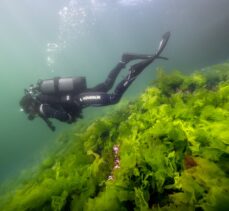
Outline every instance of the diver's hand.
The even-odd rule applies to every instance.
[[[69,124],[73,124],[71,123],[75,122],[74,118],[68,113],[67,112],[68,118],[68,120],[66,122]]]

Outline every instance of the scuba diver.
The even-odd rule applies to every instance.
[[[29,120],[33,120],[35,117],[39,117],[43,119],[51,130],[55,132],[55,128],[49,118],[54,118],[60,121],[70,123],[76,122],[77,118],[82,118],[82,109],[89,106],[102,106],[111,105],[117,103],[127,89],[142,71],[156,59],[161,59],[168,60],[168,58],[160,56],[166,45],[170,36],[170,32],[166,32],[163,36],[158,48],[155,54],[150,55],[127,53],[123,53],[121,60],[110,72],[105,81],[92,88],[87,88],[85,77],[58,77],[46,80],[39,80],[36,85],[32,85],[27,89],[24,90],[24,95],[20,101],[21,110],[27,114]],[[125,65],[134,60],[143,60],[131,66],[126,77],[117,85],[113,93],[107,93],[112,87],[118,75]]]

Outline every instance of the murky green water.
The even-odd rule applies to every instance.
[[[86,75],[88,86],[92,86],[104,80],[108,72],[120,59],[121,53],[127,52],[151,53],[157,46],[162,34],[169,30],[173,34],[164,54],[170,58],[169,62],[160,61],[154,62],[153,67],[162,66],[169,70],[176,68],[190,72],[195,69],[227,60],[229,56],[229,2],[225,0],[196,0],[192,1],[176,0],[65,0],[42,0],[38,1],[24,0],[17,1],[9,0],[1,0],[0,5],[0,63],[1,75],[0,79],[1,89],[1,111],[0,152],[0,181],[16,175],[23,169],[40,160],[43,151],[51,146],[55,138],[63,131],[72,126],[55,122],[58,128],[57,132],[52,133],[40,119],[29,123],[24,114],[20,112],[18,102],[22,95],[24,88],[42,78],[51,78],[57,76],[71,76]],[[146,70],[129,89],[125,96],[134,96],[141,92],[154,77],[154,72]],[[93,109],[85,112],[85,117],[90,117],[89,112],[93,113]],[[126,70],[120,74],[119,80],[126,74]]]

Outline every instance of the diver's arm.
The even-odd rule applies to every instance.
[[[39,114],[39,117],[44,120],[48,127],[53,131],[57,130],[56,129],[55,127],[49,119]]]
[[[46,118],[54,118],[59,120],[63,122],[67,122],[70,123],[72,122],[72,118],[71,115],[62,109],[56,109],[51,106],[48,104],[41,104],[39,108],[39,112],[41,115],[42,116]]]

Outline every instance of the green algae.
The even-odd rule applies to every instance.
[[[154,85],[150,87],[136,100],[104,117],[97,120],[83,129],[74,129],[70,132],[63,135],[59,138],[62,145],[58,151],[44,160],[38,169],[31,178],[25,180],[13,190],[0,198],[0,210],[26,210],[52,210],[56,211],[67,210],[167,210],[229,210],[229,204],[229,106],[229,64],[225,63],[204,69],[187,76],[177,71],[167,75],[163,70],[159,70]],[[114,145],[119,145],[120,168],[114,170],[114,155],[112,150]],[[112,171],[113,179],[107,180]]]

